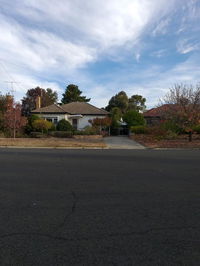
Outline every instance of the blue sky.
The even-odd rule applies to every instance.
[[[92,98],[91,103],[100,107],[106,106],[110,98],[122,89],[129,95],[140,94],[147,98],[147,108],[155,106],[161,97],[176,83],[197,84],[200,80],[200,0],[110,0],[106,1],[98,0],[28,0],[0,0],[1,7],[0,14],[0,92],[5,93],[10,91],[10,85],[4,81],[14,81],[15,97],[19,100],[24,96],[27,89],[39,86],[46,88],[50,87],[57,90],[60,98],[66,86],[71,83],[77,84],[86,96]]]

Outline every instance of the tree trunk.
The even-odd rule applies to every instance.
[[[190,143],[192,140],[192,131],[189,131],[189,136],[188,134],[189,140]]]
[[[13,136],[15,140],[16,134],[16,109],[14,109],[14,127],[13,127],[14,129]]]

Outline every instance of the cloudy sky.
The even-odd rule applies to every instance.
[[[0,90],[3,94],[10,90],[11,84],[4,81],[14,82],[15,96],[19,101],[28,89],[38,86],[45,88],[50,87],[58,91],[60,98],[66,86],[71,83],[77,84],[85,96],[93,98],[91,103],[101,107],[106,105],[111,96],[122,90],[126,91],[128,95],[140,94],[147,98],[147,106],[152,108],[173,84],[181,82],[189,84],[194,84],[200,81],[200,0],[194,0],[83,0],[0,0]]]

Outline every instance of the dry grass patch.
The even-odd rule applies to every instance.
[[[7,146],[14,147],[56,147],[54,148],[61,147],[82,147],[80,148],[88,147],[101,148],[105,148],[106,146],[104,142],[103,144],[103,140],[99,139],[98,140],[92,139],[77,140],[68,138],[41,138],[37,139],[31,138],[18,138],[14,139],[10,138],[0,138],[0,146],[5,147],[9,147]]]
[[[189,142],[188,139],[188,135],[183,135],[179,136],[175,139],[171,140],[164,139],[160,140],[157,140],[154,136],[148,135],[135,135],[130,137],[132,138],[132,139],[138,142],[147,147],[152,148],[199,148],[200,150],[200,135],[194,135],[193,138],[192,142]]]

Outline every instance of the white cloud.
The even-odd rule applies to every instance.
[[[125,69],[122,75],[117,78],[115,74],[111,73],[110,80],[105,86],[96,82],[94,77],[87,76],[82,70],[86,68],[88,64],[93,63],[99,60],[104,56],[114,61],[118,61],[123,64],[124,55],[130,54],[135,56],[136,61],[139,61],[142,54],[143,43],[142,38],[147,31],[153,32],[154,36],[161,34],[165,34],[169,25],[172,13],[175,8],[179,8],[180,0],[111,0],[107,1],[97,0],[76,0],[72,1],[68,0],[42,0],[38,1],[34,0],[18,0],[14,1],[8,0],[1,0],[2,4],[2,15],[0,15],[0,58],[6,66],[8,73],[23,85],[16,93],[18,97],[29,88],[39,85],[47,87],[60,88],[59,83],[63,83],[67,80],[77,80],[81,86],[87,88],[88,97],[96,98],[95,103],[101,106],[115,93],[111,88],[130,88],[130,92],[132,87],[131,82],[133,74]],[[153,73],[148,69],[140,79],[150,79],[147,83],[137,87],[143,91],[152,98],[153,93],[147,91],[152,88],[158,88],[156,92],[158,96],[158,89],[162,87],[160,84],[156,86],[151,79],[166,78],[159,73],[159,69],[155,68]],[[185,53],[192,47],[185,47],[183,44],[179,50]],[[164,50],[159,50],[153,55],[159,57],[164,55]],[[13,79],[5,76],[0,81],[2,87],[6,89],[3,79]],[[139,76],[142,72],[134,73],[134,77]],[[189,1],[183,0],[184,4]],[[193,8],[190,12],[194,12]]]
[[[177,44],[177,51],[182,54],[186,54],[190,52],[195,51],[200,49],[200,44],[199,42],[195,42],[187,39],[184,39],[180,40]]]
[[[0,26],[1,35],[0,36],[0,58],[4,58],[5,61],[13,61],[25,66],[29,68],[34,71],[40,71],[49,68],[49,69],[54,68],[71,69],[78,68],[89,62],[94,61],[96,56],[94,49],[88,47],[83,45],[79,45],[63,39],[51,33],[45,32],[41,30],[28,29],[27,27],[16,23],[14,28],[11,21],[9,22],[2,22]],[[5,21],[5,19],[2,15],[0,18],[1,21]]]
[[[118,1],[114,0],[105,1],[97,0],[89,1],[91,0],[80,1],[82,0],[71,1],[59,0],[55,2],[54,0],[43,0],[37,1],[31,0],[29,1],[23,1],[23,4],[18,4],[16,8],[17,12],[27,18],[31,18],[35,23],[43,23],[45,27],[49,22],[54,25],[54,29],[63,29],[61,34],[65,34],[68,30],[72,30],[81,37],[83,41],[85,40],[93,42],[98,45],[103,49],[110,47],[122,45],[129,41],[134,41],[141,33],[151,20],[151,23],[157,21],[165,15],[171,8],[174,4],[176,0],[169,0],[166,4],[166,0],[155,0],[151,1],[147,0],[122,0]]]
[[[167,51],[166,49],[160,49],[160,50],[152,52],[151,55],[151,56],[160,58],[166,55]]]
[[[125,90],[129,96],[136,94],[140,94],[147,99],[147,107],[150,108],[156,106],[158,103],[160,98],[164,96],[172,86],[177,83],[189,84],[196,84],[200,82],[200,68],[198,60],[195,56],[186,61],[178,64],[171,68],[167,70],[163,70],[163,67],[159,65],[154,65],[136,73],[129,69],[125,69],[116,74],[114,78],[109,81],[103,86],[98,86],[94,81],[89,86],[93,88],[97,88],[97,92],[94,90],[91,91],[91,97],[93,94],[94,103],[98,105],[100,103],[100,107],[107,105],[110,98],[121,90]]]
[[[0,89],[1,87],[0,93],[5,94],[9,94],[13,93],[11,89],[14,89],[14,95],[16,100],[19,101],[24,97],[28,89],[33,88],[39,86],[43,88],[52,88],[52,89],[57,91],[58,95],[61,96],[62,90],[56,82],[54,82],[42,81],[41,79],[34,77],[31,75],[26,75],[15,73],[13,72],[11,78],[4,70],[3,72],[1,67],[0,69],[1,77],[3,78],[0,82]],[[13,84],[4,82],[6,81],[14,81],[14,83]]]
[[[170,18],[166,18],[168,19],[164,19],[160,21],[159,22],[156,26],[152,33],[154,37],[155,36],[158,35],[163,35],[167,33],[167,30],[170,22]]]

